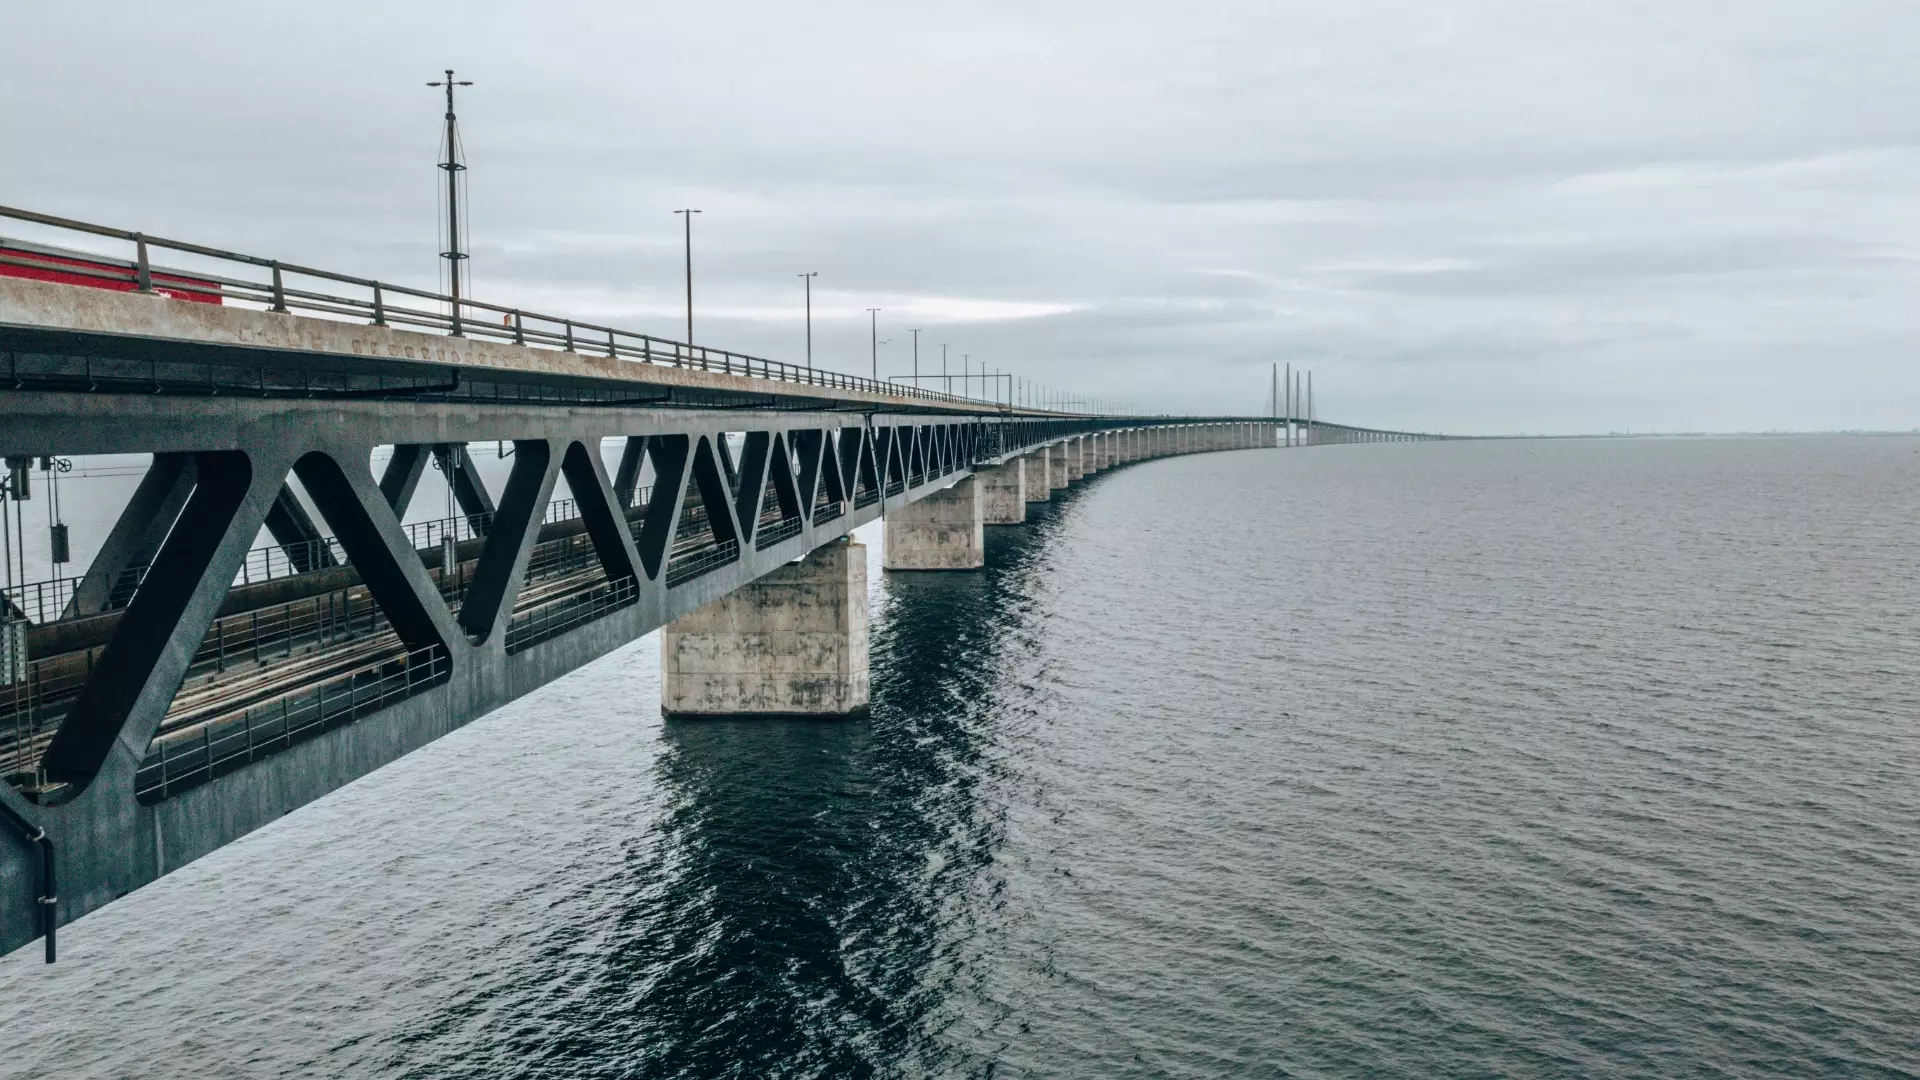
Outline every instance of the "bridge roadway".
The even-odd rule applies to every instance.
[[[0,459],[131,453],[153,455],[146,475],[85,576],[15,587],[6,607],[25,620],[26,663],[0,674],[0,816],[16,835],[0,839],[0,952],[45,937],[50,960],[54,929],[640,636],[704,607],[878,519],[1022,461],[1040,461],[1046,482],[1162,454],[1285,444],[1288,425],[1270,418],[1093,416],[1056,413],[927,393],[648,339],[635,356],[612,339],[606,355],[582,356],[572,323],[561,340],[492,340],[432,332],[463,328],[416,312],[415,330],[371,323],[314,301],[311,316],[242,305],[242,285],[222,282],[223,304],[0,276]],[[444,521],[401,524],[428,460],[449,471],[462,512]],[[465,455],[487,443],[512,456],[497,502]],[[1314,442],[1421,437],[1316,424]],[[606,468],[602,440],[617,440],[618,466]]]

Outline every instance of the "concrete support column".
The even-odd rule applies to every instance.
[[[984,566],[983,518],[978,479],[969,476],[942,490],[886,514],[883,565],[888,570],[916,571],[927,570],[972,570]]]
[[[1029,502],[1045,502],[1050,500],[1051,486],[1049,479],[1050,470],[1048,449],[1044,447],[1038,450],[1022,456],[1024,501]]]
[[[1025,521],[1025,482],[1026,458],[1016,458],[996,467],[976,468],[975,478],[978,482],[982,524],[1019,524]]]
[[[1066,489],[1070,482],[1067,459],[1068,450],[1066,442],[1062,441],[1047,446],[1048,470],[1047,476],[1049,487],[1054,490]]]
[[[864,716],[869,704],[867,576],[866,546],[843,539],[827,545],[665,626],[661,632],[662,714],[669,717],[736,716]]]
[[[1085,456],[1087,441],[1085,437],[1074,437],[1066,441],[1067,453],[1066,457],[1068,478],[1069,482],[1081,479],[1086,475]]]

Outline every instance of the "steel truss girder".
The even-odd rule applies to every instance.
[[[151,569],[44,760],[72,796],[58,805],[34,805],[0,784],[0,799],[53,836],[61,857],[60,920],[78,917],[810,551],[993,462],[1090,430],[1143,426],[1133,421],[991,419],[835,412],[625,409],[417,402],[160,399],[35,392],[0,400],[0,455],[152,452],[158,456],[119,546],[157,545]],[[136,773],[248,549],[287,488],[295,476],[406,648],[445,650],[447,678],[404,700],[152,803],[134,798]],[[399,521],[433,448],[497,440],[514,443],[514,463],[456,617]],[[549,639],[509,652],[507,629],[552,490],[564,475],[605,578],[634,583],[634,600]],[[690,490],[705,502],[715,538],[735,542],[734,558],[682,583],[668,585],[672,546]],[[31,941],[37,884],[27,852],[0,849],[0,952]],[[760,547],[755,541],[769,486],[794,534]],[[634,529],[626,519],[644,458],[654,473],[653,495]],[[610,480],[600,451],[604,438],[624,438],[616,479]],[[728,432],[747,432],[738,463],[722,449]],[[369,461],[379,445],[395,449],[377,481]],[[814,524],[814,507],[822,493],[840,512]]]

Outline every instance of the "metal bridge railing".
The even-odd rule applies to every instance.
[[[739,547],[736,541],[730,539],[721,542],[696,548],[684,553],[677,552],[672,556],[665,579],[670,588],[734,562],[739,559]]]
[[[799,518],[786,518],[761,527],[755,537],[756,550],[763,550],[776,544],[799,534],[803,525]]]
[[[934,391],[680,342],[608,326],[438,293],[0,205],[0,216],[52,229],[133,243],[133,259],[118,259],[77,252],[35,252],[30,245],[0,244],[0,265],[95,281],[102,287],[147,292],[160,291],[179,299],[257,304],[276,312],[298,311],[318,316],[521,345],[600,355],[623,360],[715,372],[796,385],[862,391],[895,398],[1006,407],[994,401]],[[155,268],[149,255],[154,248],[221,263],[223,272]],[[290,277],[323,284],[305,288],[289,283]],[[264,271],[264,280],[231,275]]]
[[[563,634],[570,630],[637,601],[638,587],[634,577],[624,577],[615,581],[603,582],[585,590],[565,594],[555,601],[517,612],[511,617],[505,641],[506,652],[512,654]]]
[[[452,668],[448,652],[437,646],[378,659],[320,683],[306,686],[272,700],[156,737],[135,777],[136,796],[143,802],[156,802],[227,771],[384,708],[448,680]]]

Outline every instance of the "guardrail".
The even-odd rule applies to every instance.
[[[84,252],[86,262],[76,265],[72,254],[0,253],[0,264],[99,281],[104,287],[153,293],[159,279],[166,293],[180,299],[258,304],[273,312],[296,312],[512,344],[589,353],[652,364],[702,370],[791,384],[868,392],[894,398],[1008,408],[1000,402],[927,390],[671,340],[619,328],[438,293],[0,205],[0,217],[50,228],[134,244],[133,259],[118,259]],[[245,270],[156,269],[149,255],[156,248],[266,272],[266,281],[231,276]],[[326,283],[309,289],[288,282],[290,278]],[[418,305],[419,300],[435,305],[431,310]]]
[[[238,766],[374,712],[447,680],[452,666],[447,651],[437,646],[377,660],[334,678],[224,716],[212,718],[190,728],[156,737],[134,779],[136,795],[142,802],[155,802],[213,778],[225,769]]]
[[[631,577],[624,577],[615,581],[603,582],[584,591],[569,593],[552,602],[514,613],[510,620],[504,645],[507,652],[513,654],[564,633],[578,626],[636,602],[638,594],[637,582]]]
[[[683,554],[677,552],[671,557],[666,576],[667,586],[672,587],[734,562],[739,558],[739,548],[737,542],[731,539],[690,550]]]
[[[800,533],[802,529],[802,521],[798,518],[786,518],[761,527],[755,537],[756,550],[763,550]]]

